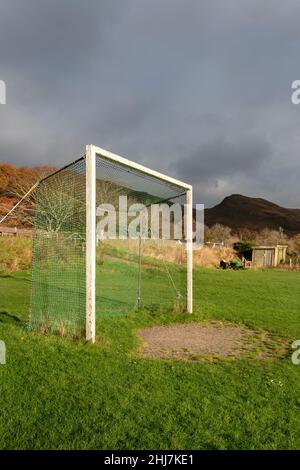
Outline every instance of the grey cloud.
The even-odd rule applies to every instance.
[[[299,147],[300,109],[290,103],[290,83],[299,77],[298,56],[300,3],[296,1],[262,0],[186,0],[88,0],[2,0],[0,6],[0,78],[7,82],[7,105],[0,107],[0,160],[22,165],[49,163],[59,166],[78,157],[84,149],[84,144],[92,142],[179,178],[193,181],[198,199],[210,206],[231,192],[246,192],[250,195],[265,197],[287,205],[300,207],[297,183],[300,174]],[[283,184],[283,178],[294,184]]]
[[[182,175],[185,179],[194,183],[216,180],[221,178],[239,174],[247,176],[250,174],[258,175],[261,166],[264,162],[268,161],[271,155],[271,146],[266,142],[258,140],[247,140],[231,142],[220,139],[199,147],[192,155],[183,160],[179,160],[175,166],[178,173]]]

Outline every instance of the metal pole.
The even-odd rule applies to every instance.
[[[94,343],[95,341],[96,330],[95,321],[95,294],[96,272],[96,156],[91,145],[87,145],[86,148],[86,340]]]
[[[137,309],[138,311],[141,307],[141,255],[142,255],[141,251],[142,249],[142,245],[141,236],[139,236],[139,255],[138,274],[138,280],[137,299]]]
[[[187,260],[187,313],[193,313],[193,203],[192,188],[187,191],[187,205],[186,224],[187,230],[186,238]]]

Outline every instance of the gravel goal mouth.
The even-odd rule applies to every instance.
[[[138,331],[138,337],[142,340],[142,344],[138,352],[142,357],[166,358],[192,360],[207,360],[212,361],[224,358],[238,358],[269,359],[282,357],[286,356],[288,346],[282,338],[276,337],[267,331],[260,329],[251,329],[245,326],[221,322],[207,322],[203,323],[174,324],[151,327]]]

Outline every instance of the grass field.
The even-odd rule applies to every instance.
[[[196,269],[194,277],[195,293],[195,314],[188,316],[182,314],[155,312],[133,312],[128,315],[97,319],[97,331],[100,337],[94,346],[55,336],[40,335],[27,331],[30,277],[27,272],[0,276],[0,338],[7,343],[7,365],[0,367],[0,448],[5,449],[300,449],[300,366],[293,365],[290,358],[260,361],[250,360],[222,360],[217,363],[148,359],[139,358],[135,353],[138,342],[135,332],[141,327],[166,323],[215,319],[231,321],[262,328],[293,341],[300,338],[300,273],[274,271],[222,271],[210,269]],[[157,283],[152,285],[149,277],[149,285],[158,297],[164,295],[164,286]]]

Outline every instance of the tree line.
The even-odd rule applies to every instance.
[[[277,230],[266,228],[259,230],[253,230],[246,228],[242,228],[234,230],[227,226],[217,223],[211,227],[205,226],[204,233],[204,238],[206,243],[221,243],[225,246],[238,246],[243,247],[244,250],[251,250],[253,246],[262,245],[269,246],[280,245],[280,244],[288,246],[287,254],[289,259],[290,258],[296,263],[300,263],[300,233],[290,237],[281,226]]]

